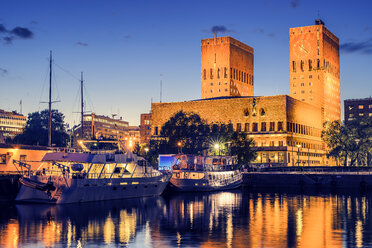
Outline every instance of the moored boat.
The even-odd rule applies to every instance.
[[[196,156],[183,154],[175,155],[174,163],[172,166],[172,177],[170,180],[170,187],[175,190],[180,191],[203,191],[224,190],[237,188],[241,186],[242,182],[242,173],[240,172],[236,157],[232,156]]]
[[[15,200],[21,202],[47,203],[58,204],[129,198],[140,197],[155,196],[159,195],[163,192],[171,177],[170,173],[161,172],[152,168],[145,159],[130,153],[121,154],[109,153],[105,154],[52,152],[45,154],[38,170],[33,172],[28,176],[21,179],[22,186]]]

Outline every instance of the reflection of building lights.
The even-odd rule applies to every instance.
[[[226,246],[228,247],[232,247],[233,233],[233,222],[232,213],[229,213],[227,217],[226,234]]]
[[[298,209],[296,213],[296,234],[299,238],[301,236],[302,232],[303,225],[303,221],[302,210],[300,209]]]

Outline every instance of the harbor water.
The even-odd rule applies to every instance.
[[[156,197],[60,205],[17,205],[4,202],[0,207],[0,247],[365,247],[372,246],[372,193],[358,191],[354,192],[332,192],[296,191],[292,192],[254,191],[246,187],[238,190],[206,193],[169,193]]]

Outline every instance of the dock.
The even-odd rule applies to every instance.
[[[248,187],[261,188],[290,188],[297,187],[318,188],[349,189],[372,189],[372,168],[368,167],[283,167],[281,168],[269,168],[253,171],[245,171],[243,174],[243,185]]]

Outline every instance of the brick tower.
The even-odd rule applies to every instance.
[[[237,40],[230,37],[219,37],[217,38],[215,33],[214,38],[201,40],[201,99],[228,96],[254,96],[254,91],[253,51],[251,47]]]
[[[290,96],[299,100],[312,104],[321,108],[323,114],[322,122],[327,121],[340,120],[340,79],[339,56],[339,39],[326,28],[322,20],[316,19],[315,25],[295,28],[290,28],[289,32],[290,46]]]

